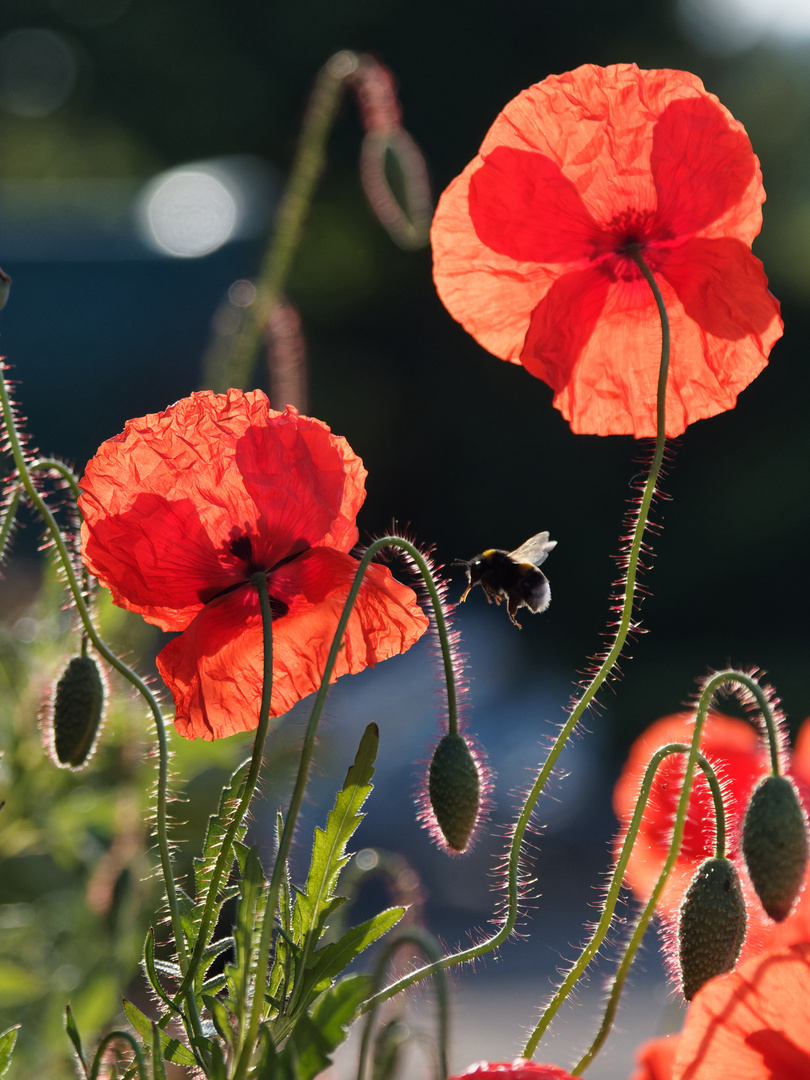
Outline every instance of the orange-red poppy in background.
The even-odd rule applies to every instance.
[[[231,390],[225,395],[197,392],[161,413],[129,421],[122,434],[102,444],[81,478],[82,552],[86,565],[112,593],[115,603],[138,613],[164,630],[181,632],[158,655],[158,668],[175,701],[177,730],[186,737],[212,739],[257,727],[263,678],[264,645],[258,591],[249,578],[258,571],[265,571],[273,614],[273,684],[271,715],[280,715],[319,686],[335,630],[359,562],[348,553],[358,540],[355,518],[365,498],[365,468],[346,442],[318,420],[301,416],[291,407],[275,413],[262,391]],[[354,672],[408,649],[429,625],[412,590],[396,581],[385,566],[371,565],[347,627],[333,677]]]
[[[765,366],[770,349],[782,332],[778,303],[769,292],[762,266],[749,249],[761,226],[761,205],[765,198],[759,166],[744,129],[693,74],[671,70],[642,71],[634,65],[588,66],[551,77],[521,93],[497,117],[474,160],[441,196],[433,224],[434,275],[439,295],[451,313],[489,352],[522,365],[554,389],[554,403],[577,433],[654,435],[662,328],[652,292],[627,251],[635,243],[654,274],[665,301],[672,330],[671,362],[666,405],[666,435],[677,436],[692,422],[734,407],[737,395]]]
[[[721,1076],[736,1080],[797,1080],[810,1076],[810,943],[752,957],[733,972],[712,979],[699,990],[689,1008],[684,1029],[679,1038],[671,1080],[716,1080]]]
[[[635,1058],[638,1065],[630,1080],[672,1080],[672,1071],[678,1046],[679,1035],[672,1034],[651,1039],[641,1045],[636,1053]]]
[[[479,1061],[450,1080],[574,1080],[570,1073],[559,1066],[541,1063],[519,1058],[512,1062],[495,1062]]]
[[[757,780],[770,770],[766,743],[749,722],[715,712],[709,712],[703,731],[700,749],[716,769],[723,788],[727,833],[727,853],[740,873],[746,899],[748,924],[741,960],[765,950],[800,942],[810,942],[810,891],[806,886],[793,912],[782,923],[774,923],[764,911],[749,882],[741,852],[741,826],[748,800]],[[626,883],[640,900],[648,899],[667,857],[684,771],[684,755],[670,755],[659,766],[625,876]],[[657,908],[667,926],[672,927],[681,901],[691,879],[701,862],[714,854],[714,813],[710,790],[701,770],[696,771],[680,854]],[[670,742],[691,742],[694,713],[682,712],[655,722],[634,742],[614,791],[613,809],[625,828],[632,817],[644,771],[656,749]],[[801,729],[793,754],[786,761],[806,808],[810,808],[810,721]]]

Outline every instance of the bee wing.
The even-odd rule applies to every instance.
[[[549,531],[536,534],[518,548],[508,554],[510,558],[518,562],[529,562],[537,566],[541,565],[547,557],[549,552],[556,546],[557,542],[549,539]]]

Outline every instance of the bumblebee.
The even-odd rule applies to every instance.
[[[507,609],[511,622],[520,628],[520,624],[515,617],[518,610],[524,606],[534,613],[540,613],[549,606],[551,595],[548,579],[538,568],[558,542],[549,540],[548,531],[533,536],[518,548],[511,552],[499,549],[489,549],[469,560],[456,560],[452,565],[465,566],[468,584],[459,601],[464,602],[475,584],[480,584],[489,602],[500,604],[502,599],[507,601]]]

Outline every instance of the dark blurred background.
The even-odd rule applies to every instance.
[[[5,0],[0,11],[0,264],[15,280],[0,321],[0,344],[12,367],[33,442],[78,467],[130,417],[161,409],[198,387],[214,314],[234,281],[255,276],[316,72],[333,52],[346,48],[375,54],[396,73],[406,126],[426,154],[435,197],[473,156],[498,110],[528,84],[587,62],[689,69],[745,124],[761,162],[767,194],[763,232],[754,247],[782,304],[786,329],[769,365],[730,413],[696,424],[677,442],[656,514],[661,526],[641,614],[649,633],[629,645],[622,681],[605,694],[590,745],[557,797],[599,809],[598,827],[582,819],[560,844],[561,872],[580,870],[578,849],[603,852],[612,830],[608,794],[628,742],[654,719],[680,709],[707,670],[731,664],[762,667],[781,696],[793,730],[809,714],[807,545],[810,534],[810,364],[810,18],[806,5],[749,0],[571,0],[563,5],[531,0],[271,0]],[[489,356],[446,314],[432,287],[429,251],[403,252],[392,243],[366,205],[356,171],[361,128],[354,103],[345,99],[330,140],[328,160],[286,292],[302,314],[309,355],[310,411],[348,439],[370,471],[360,528],[379,535],[395,516],[448,563],[491,546],[512,548],[543,528],[559,542],[546,567],[554,591],[551,610],[516,629],[476,591],[456,616],[473,677],[470,719],[498,771],[502,820],[515,813],[507,790],[526,784],[525,769],[562,716],[574,682],[601,644],[629,484],[638,471],[642,447],[630,438],[575,437],[551,405],[551,390],[521,369]],[[388,743],[384,792],[409,814],[414,742],[425,757],[434,721],[431,693],[418,708],[408,694],[427,663],[423,649],[377,687],[365,676],[337,689],[327,741],[341,742],[340,716],[379,718],[386,741],[386,706],[399,699],[419,711],[412,724],[402,705]],[[144,228],[144,208],[176,170],[200,162],[231,196],[222,233],[172,256]],[[459,860],[448,877],[456,900],[467,874]],[[23,533],[17,550],[32,558],[37,530]],[[460,594],[463,574],[456,575],[450,596]]]

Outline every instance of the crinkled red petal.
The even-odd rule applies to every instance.
[[[469,211],[473,226],[481,242],[492,250],[517,260],[566,264],[592,257],[600,230],[586,209],[574,183],[563,174],[558,164],[540,153],[498,145],[484,159],[483,165],[471,177],[469,192]]]
[[[178,733],[189,738],[214,739],[257,727],[261,697],[264,648],[258,595],[252,587],[244,586],[207,603],[183,634],[171,641],[158,656],[158,669],[174,697]],[[271,598],[288,606],[288,612],[273,623],[273,688],[270,714],[277,717],[318,688],[342,610],[359,562],[349,555],[327,548],[314,548],[269,575]],[[385,566],[370,566],[351,617],[332,677],[356,672],[406,650],[424,633],[428,623],[411,590],[395,580]]]
[[[199,392],[160,413],[130,421],[121,435],[104,443],[89,464],[81,481],[82,547],[86,564],[112,592],[115,602],[137,612],[164,629],[182,630],[213,595],[247,578],[251,566],[234,554],[231,544],[247,536],[254,563],[268,569],[290,554],[316,544],[349,549],[358,539],[354,519],[364,497],[365,470],[344,439],[332,435],[327,426],[290,408],[281,414],[271,410],[264,393],[232,390],[226,395]]]
[[[758,181],[758,164],[744,128],[710,94],[671,102],[653,125],[650,164],[658,197],[657,216],[674,237],[694,235],[718,220],[743,199],[752,181]]]

